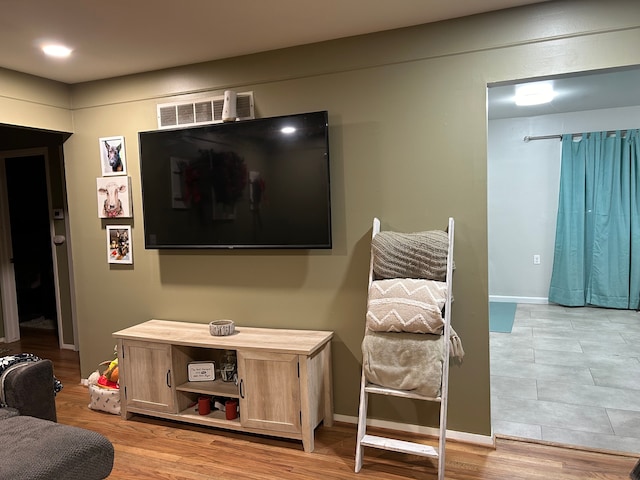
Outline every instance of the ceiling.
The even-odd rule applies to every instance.
[[[516,106],[514,102],[515,90],[515,84],[495,86],[490,86],[488,90],[488,116],[490,120],[503,118],[524,117],[570,112],[632,106],[640,106],[640,68],[629,68],[606,71],[589,72],[550,79],[556,95],[550,103],[536,106]]]
[[[542,0],[404,0],[397,2],[386,0],[232,0],[188,0],[181,2],[173,0],[111,0],[107,3],[88,0],[3,0],[0,18],[0,67],[70,84],[103,79],[288,47],[432,22],[546,1]],[[489,119],[528,116],[640,104],[640,69],[617,72],[598,72],[593,75],[570,76],[554,79],[554,88],[559,93],[549,105],[533,107],[516,107],[513,102],[515,85],[492,86],[489,90]],[[72,56],[65,60],[47,58],[40,50],[41,44],[48,41],[62,42],[73,49]]]
[[[387,0],[233,0],[229,1],[213,0],[111,0],[107,2],[88,0],[3,0],[0,18],[0,66],[5,68],[71,84],[254,53],[322,41],[432,22],[545,1],[541,0],[404,0],[400,2]],[[65,60],[46,58],[39,47],[46,41],[62,42],[74,50],[72,56]]]

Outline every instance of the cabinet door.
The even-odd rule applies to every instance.
[[[238,351],[238,368],[240,392],[240,418],[242,426],[282,432],[301,432],[301,412],[299,372],[298,367],[298,356],[291,354],[281,354],[244,351]]]
[[[155,411],[175,413],[175,392],[172,385],[171,358],[171,346],[166,344],[136,341],[125,341],[123,346],[124,352],[123,360],[125,365],[125,400],[128,407],[135,407]]]

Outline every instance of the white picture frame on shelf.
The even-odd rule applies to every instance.
[[[133,264],[132,240],[131,227],[130,225],[106,225],[107,249],[107,260],[109,264]]]
[[[100,137],[99,142],[102,176],[114,176],[127,175],[127,166],[126,157],[124,136],[114,136],[112,137]]]

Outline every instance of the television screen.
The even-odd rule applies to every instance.
[[[316,112],[177,129],[140,132],[139,137],[145,242],[146,249],[183,248],[290,248],[325,249],[332,248],[328,135],[328,112]]]

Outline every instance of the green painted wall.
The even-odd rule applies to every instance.
[[[448,216],[456,218],[456,265],[453,322],[465,345],[465,362],[451,369],[449,429],[485,435],[491,433],[490,418],[487,252],[486,87],[488,83],[640,64],[640,4],[634,1],[559,1],[433,24],[121,78],[71,86],[74,134],[64,148],[71,229],[82,375],[86,376],[112,354],[111,332],[155,317],[205,323],[216,318],[234,318],[239,325],[335,330],[333,362],[335,413],[356,417],[369,256],[371,218],[381,217],[383,229],[410,231],[445,227]],[[333,251],[287,252],[161,252],[144,250],[137,138],[138,131],[156,128],[156,104],[204,93],[220,94],[226,89],[254,92],[257,117],[328,109],[330,124],[334,245]],[[133,195],[133,266],[108,266],[105,257],[105,225],[96,215],[95,177],[100,176],[98,137],[124,134]],[[421,403],[376,397],[370,408],[376,418],[425,425],[437,424],[436,410]]]
[[[70,91],[68,85],[0,68],[0,124],[15,125],[64,132],[73,132],[72,117],[70,110]]]

